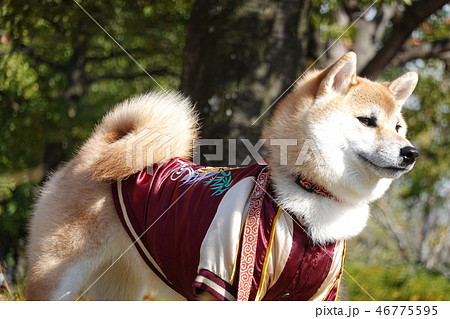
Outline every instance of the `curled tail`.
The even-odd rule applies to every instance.
[[[95,181],[112,181],[126,177],[147,167],[175,157],[189,158],[192,154],[192,145],[198,134],[197,116],[189,100],[176,93],[150,93],[127,100],[117,106],[105,116],[95,130],[92,136],[81,149],[79,155],[82,161],[88,165],[89,174]]]

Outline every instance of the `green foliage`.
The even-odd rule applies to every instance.
[[[347,40],[354,40],[356,33],[355,27],[345,24],[341,22],[340,24],[336,22],[336,12],[339,10],[345,10],[352,11],[359,7],[361,10],[361,18],[365,19],[363,14],[370,6],[375,9],[379,8],[384,4],[392,4],[394,0],[380,0],[375,2],[372,0],[366,0],[355,2],[351,2],[343,0],[329,0],[325,1],[321,0],[312,0],[311,21],[315,28],[319,31],[321,40],[325,42],[330,39],[337,39],[341,37]],[[351,45],[349,42],[345,44],[349,49]]]
[[[429,300],[450,300],[450,280],[442,275],[434,272],[428,271],[419,266],[408,265],[404,265],[389,266],[385,264],[375,264],[369,265],[365,263],[347,263],[345,267],[347,273],[344,277],[345,283],[348,290],[349,300],[357,301],[366,300],[389,301],[402,300],[408,300],[415,301],[420,300],[424,301]]]
[[[37,183],[41,181],[45,170],[53,170],[61,162],[70,159],[71,155],[87,137],[95,124],[109,108],[126,98],[154,89],[160,89],[148,75],[152,75],[166,90],[178,88],[182,51],[192,1],[175,0],[171,1],[133,2],[118,0],[106,2],[90,1],[80,1],[81,6],[111,35],[112,39],[74,2],[66,4],[58,0],[48,0],[36,2],[9,0],[0,5],[1,33],[9,36],[11,40],[0,43],[0,147],[0,259],[7,259],[10,267],[18,253],[18,239],[25,237],[26,225],[35,196]],[[136,63],[120,48],[118,44],[134,57]]]
[[[450,28],[449,18],[450,14],[450,6],[448,5],[441,10],[432,15],[427,21],[423,23],[421,28],[417,29],[412,35],[414,39],[423,42],[432,42],[437,40],[448,39]]]

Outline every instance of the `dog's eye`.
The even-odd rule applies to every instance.
[[[402,126],[399,124],[397,124],[395,128],[396,132],[398,132]]]
[[[357,117],[357,118],[360,122],[361,123],[366,126],[371,127],[376,127],[376,118],[374,117]]]

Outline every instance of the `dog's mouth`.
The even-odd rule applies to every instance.
[[[397,177],[400,175],[409,171],[411,167],[411,165],[405,166],[385,166],[379,165],[375,163],[363,155],[361,154],[357,154],[359,159],[360,159],[374,169],[384,175],[391,177]]]

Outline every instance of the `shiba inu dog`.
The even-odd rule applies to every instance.
[[[198,136],[197,116],[189,101],[178,94],[150,93],[124,102],[107,114],[74,158],[63,166],[45,183],[35,207],[30,226],[26,298],[30,300],[69,300],[85,295],[93,299],[122,300],[141,299],[146,288],[155,290],[161,299],[278,300],[332,300],[336,298],[345,253],[345,240],[356,236],[365,226],[369,213],[368,204],[383,195],[392,181],[411,170],[419,153],[406,138],[406,124],[401,114],[401,107],[417,85],[417,74],[410,72],[390,82],[378,83],[356,76],[356,54],[348,53],[327,69],[308,72],[278,105],[262,133],[269,154],[266,165],[255,165],[240,169],[208,168],[189,162],[193,142]],[[307,157],[301,150],[309,142],[316,156]]]

